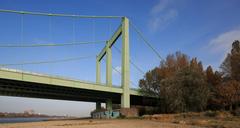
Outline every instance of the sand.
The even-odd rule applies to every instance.
[[[4,124],[0,124],[0,128],[202,128],[200,127],[189,125],[177,124],[171,123],[167,123],[156,121],[141,119],[122,119],[102,120],[98,120],[86,119],[84,120],[72,120],[52,121],[35,122],[27,123],[16,123]]]

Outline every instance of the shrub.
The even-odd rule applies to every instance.
[[[204,114],[204,116],[211,117],[216,117],[217,116],[217,112],[215,111],[213,111],[209,110],[210,111],[206,111]]]
[[[232,115],[235,116],[240,116],[240,108],[237,109],[231,112]]]

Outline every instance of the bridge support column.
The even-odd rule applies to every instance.
[[[96,102],[96,110],[100,110],[101,108],[101,102]]]
[[[101,81],[101,77],[100,74],[101,76],[100,69],[100,61],[97,55],[96,60],[96,83],[98,84],[102,83],[99,81]]]
[[[112,52],[111,47],[109,43],[109,41],[107,41],[106,44],[106,85],[108,86],[112,86]]]
[[[112,100],[110,99],[109,98],[106,102],[106,109],[108,110],[112,110]]]
[[[124,108],[130,108],[130,96],[129,89],[130,77],[129,60],[129,21],[125,16],[122,20],[122,75],[121,82],[123,90],[123,93],[121,97],[121,107]]]

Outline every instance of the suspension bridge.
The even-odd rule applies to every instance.
[[[129,108],[133,105],[148,106],[152,106],[156,105],[155,99],[151,97],[145,97],[136,89],[131,89],[129,85],[134,83],[130,79],[130,64],[143,74],[145,72],[130,59],[129,38],[129,26],[131,25],[137,33],[143,40],[146,44],[157,56],[160,60],[162,59],[158,52],[154,48],[143,36],[141,32],[137,28],[134,24],[131,23],[127,17],[119,16],[91,16],[79,15],[57,14],[33,12],[20,11],[8,10],[1,10],[0,8],[0,13],[7,13],[5,14],[13,13],[19,15],[27,15],[57,17],[84,18],[89,18],[93,19],[97,18],[114,19],[121,19],[121,23],[117,29],[108,40],[104,41],[99,41],[64,43],[57,43],[35,44],[0,44],[0,48],[37,47],[49,47],[68,46],[72,46],[86,44],[92,44],[102,42],[106,44],[96,57],[96,82],[89,82],[72,79],[56,76],[42,74],[7,68],[6,67],[14,65],[28,65],[35,64],[54,63],[70,61],[88,58],[88,56],[84,56],[75,58],[69,58],[56,60],[32,62],[14,63],[0,64],[0,95],[6,96],[29,97],[35,98],[54,99],[64,100],[79,101],[96,102],[96,109],[100,109],[102,103],[106,103],[107,110],[112,110],[112,104],[120,104],[122,108]],[[112,65],[112,48],[115,48],[121,55],[121,71],[116,70]],[[117,71],[121,76],[121,86],[117,87],[113,86],[112,81],[112,72],[113,70]],[[101,65],[102,60],[106,62],[106,84],[101,84]],[[121,37],[122,48],[120,49],[114,46],[116,42]]]

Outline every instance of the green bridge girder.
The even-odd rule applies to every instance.
[[[88,82],[79,81],[79,80],[70,79],[59,77],[40,74],[20,71],[11,69],[0,68],[0,95],[10,96],[29,97],[35,98],[54,99],[63,100],[80,101],[93,102],[100,103],[98,102],[106,103],[110,100],[115,104],[121,104],[121,94],[123,93],[123,89],[118,87],[110,87],[105,85]],[[144,98],[137,90],[131,89],[130,92],[131,105],[145,105],[150,106],[155,105],[151,102],[147,102],[152,98]]]
[[[90,90],[101,91],[105,92],[116,93],[120,94],[123,93],[123,89],[119,87],[110,87],[103,84],[99,84],[91,82],[86,82],[78,80],[71,79],[60,77],[47,75],[35,73],[20,71],[12,69],[2,68],[0,68],[0,79],[6,79],[10,80],[27,82],[43,84],[50,85],[60,86],[73,88],[77,88]],[[131,90],[131,95],[135,95],[140,96],[142,95],[136,90]]]

